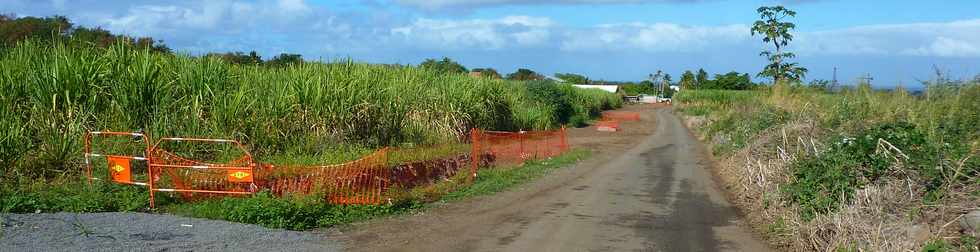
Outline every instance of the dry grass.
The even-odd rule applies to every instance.
[[[819,156],[828,147],[824,140],[832,136],[877,123],[891,121],[914,115],[914,109],[929,109],[911,101],[907,94],[899,93],[894,95],[866,93],[865,115],[872,116],[860,121],[847,120],[837,128],[827,128],[825,119],[839,116],[842,112],[828,109],[826,99],[838,99],[826,96],[808,96],[804,93],[775,88],[761,98],[752,98],[763,105],[783,109],[793,115],[793,119],[752,134],[745,145],[730,152],[717,153],[721,159],[716,171],[731,195],[733,202],[744,211],[753,227],[779,249],[793,251],[918,251],[928,244],[939,240],[955,245],[964,235],[957,224],[958,218],[969,211],[978,209],[977,187],[980,183],[977,177],[969,177],[969,160],[977,157],[978,149],[975,141],[969,154],[947,160],[939,167],[944,170],[942,197],[937,201],[925,200],[930,192],[922,185],[923,175],[906,166],[909,160],[907,152],[883,140],[879,141],[878,151],[896,160],[885,177],[874,181],[865,181],[865,185],[857,189],[851,199],[841,203],[837,210],[808,220],[801,219],[799,206],[790,204],[780,187],[794,180],[793,162],[801,158]],[[699,137],[714,144],[718,144],[731,136],[731,132],[707,132],[703,130],[718,122],[729,113],[755,113],[759,110],[746,110],[746,106],[728,105],[697,98],[688,103],[680,102],[680,111],[686,112],[685,123],[693,129],[702,129]],[[701,111],[707,106],[710,112]]]

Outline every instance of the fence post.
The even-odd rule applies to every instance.
[[[91,163],[89,153],[91,153],[91,132],[86,132],[84,136],[84,145],[86,172],[86,174],[88,178],[88,185],[91,189],[92,185],[93,175]]]
[[[477,175],[477,169],[480,161],[479,154],[479,139],[478,135],[479,133],[477,128],[472,128],[471,131],[471,171],[470,182],[474,182]]]
[[[560,132],[560,152],[564,152],[567,151],[568,148],[566,134],[566,129],[564,125],[562,125]]]
[[[153,157],[152,159],[153,154],[147,155],[147,173],[148,179],[147,183],[149,196],[150,209],[153,209],[155,207],[154,202],[154,176],[152,162]]]
[[[521,166],[526,161],[525,154],[524,141],[524,137],[525,131],[521,130],[518,133],[519,148],[519,152],[518,154],[521,160]]]

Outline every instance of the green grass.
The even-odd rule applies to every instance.
[[[450,201],[469,197],[492,194],[527,182],[543,176],[554,170],[574,163],[580,160],[587,158],[592,154],[589,151],[581,149],[575,149],[567,153],[550,159],[530,161],[521,167],[507,168],[483,169],[478,171],[477,181],[473,184],[464,188],[450,192],[443,199]]]

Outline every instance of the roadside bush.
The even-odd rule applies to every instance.
[[[926,135],[908,122],[894,122],[882,124],[867,130],[852,138],[840,137],[835,139],[829,149],[819,155],[804,158],[793,163],[792,167],[794,180],[783,188],[793,203],[799,204],[802,210],[800,214],[806,221],[818,215],[834,211],[843,202],[850,200],[856,190],[869,183],[873,183],[893,172],[896,165],[901,165],[903,169],[909,169],[917,172],[928,190],[933,190],[942,184],[942,174],[935,168],[937,147],[926,140]],[[908,160],[901,156],[907,154]],[[891,145],[899,150],[890,149]],[[897,159],[902,163],[896,164]]]
[[[756,104],[754,105],[738,105],[735,111],[729,113],[722,116],[709,126],[706,133],[710,136],[721,138],[714,147],[715,154],[721,154],[736,150],[745,147],[752,137],[767,129],[786,123],[792,116],[786,111],[777,107]]]
[[[29,186],[15,187],[9,185],[0,187],[0,212],[7,213],[64,212],[111,212],[144,210],[148,208],[147,192],[144,188],[131,186],[103,183],[94,183],[90,186],[83,182],[53,185],[45,183],[37,183]]]

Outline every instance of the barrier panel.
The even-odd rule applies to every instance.
[[[602,112],[602,116],[600,121],[640,121],[640,114],[637,112],[631,112],[609,111],[605,111],[607,112]]]
[[[471,139],[473,147],[471,171],[473,176],[475,176],[476,169],[480,166],[481,156],[491,156],[493,165],[522,165],[526,160],[547,158],[559,155],[568,150],[565,127],[557,131],[532,131],[510,132],[488,131],[473,129]]]
[[[320,195],[331,204],[380,204],[386,202],[390,187],[412,188],[454,178],[469,168],[468,178],[472,183],[478,168],[502,165],[522,165],[526,160],[547,158],[559,155],[568,150],[565,127],[557,131],[532,131],[510,132],[471,130],[471,142],[428,147],[399,149],[383,148],[359,159],[341,164],[323,165],[295,165],[257,164],[242,144],[235,140],[163,137],[150,147],[148,137],[141,133],[113,132],[91,132],[85,135],[86,173],[91,181],[98,179],[93,176],[91,157],[107,157],[106,178],[119,183],[148,186],[150,207],[155,207],[154,196],[155,192],[172,192],[187,200],[234,195],[249,195],[264,189],[277,196],[298,195]],[[118,137],[133,137],[144,142],[139,151],[144,155],[112,155],[92,152],[92,140],[94,136]],[[142,173],[133,173],[133,160],[146,162]],[[211,150],[201,146],[223,145],[225,149]],[[205,158],[197,157],[194,153],[204,153]]]
[[[255,193],[258,189],[255,183],[255,164],[250,153],[237,141],[224,139],[176,138],[160,138],[150,151],[149,174],[153,179],[149,182],[150,204],[154,208],[154,192],[175,192],[187,200],[224,194],[231,195],[245,195]],[[164,149],[161,144],[168,142],[229,145],[243,153],[238,158],[225,158],[232,160],[220,163],[210,161],[196,160],[191,157],[186,157]]]
[[[611,120],[609,121],[599,121],[595,124],[598,131],[611,132],[616,132],[620,130],[620,121]]]
[[[95,180],[100,180],[105,179],[117,183],[144,186],[148,186],[148,178],[146,164],[150,147],[147,136],[144,133],[138,132],[89,131],[84,136],[84,145],[85,173],[90,184]],[[104,177],[98,176],[93,171],[94,158],[105,158],[106,168]],[[104,143],[100,141],[96,145],[104,147],[95,152],[93,149],[93,141],[97,139],[108,141]],[[142,166],[132,166],[133,162],[142,162]],[[119,154],[118,152],[129,150],[129,154]],[[136,144],[139,142],[143,144]]]
[[[341,164],[314,166],[286,165],[262,165],[258,171],[256,184],[261,188],[267,188],[275,195],[280,196],[292,194],[310,195],[308,194],[322,193],[327,201],[336,204],[379,204],[384,202],[383,194],[387,191],[390,181],[391,171],[388,167],[388,148],[384,148],[357,160]]]

